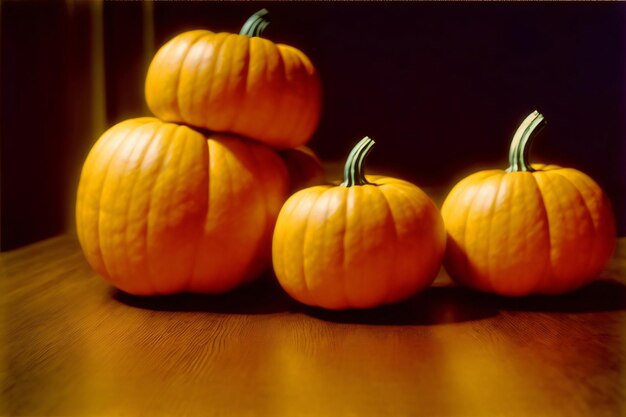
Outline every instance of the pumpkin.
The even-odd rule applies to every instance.
[[[189,292],[218,293],[226,291],[251,280],[271,264],[271,236],[276,217],[286,197],[288,181],[286,168],[276,152],[261,144],[222,134],[205,135],[186,126],[163,122],[154,118],[139,118],[125,121],[114,126],[104,133],[94,145],[83,166],[78,188],[76,210],[78,237],[86,258],[94,270],[113,285],[131,294],[144,295]]]
[[[306,146],[300,146],[299,148],[287,149],[278,152],[286,166],[289,173],[291,188],[291,193],[302,189],[326,183],[322,163],[318,157],[311,149]]]
[[[509,152],[510,167],[506,170],[488,170],[475,173],[462,180],[451,190],[442,207],[442,213],[448,233],[448,246],[444,264],[451,277],[461,284],[483,291],[508,296],[521,296],[531,294],[558,294],[574,290],[592,281],[602,270],[613,250],[616,242],[615,222],[610,203],[603,191],[591,178],[578,170],[551,165],[529,164],[529,149],[534,136],[545,123],[543,116],[535,111],[526,118],[514,135]]]
[[[263,10],[251,17],[243,27],[240,34],[216,33],[205,30],[195,30],[182,33],[169,41],[157,52],[149,67],[146,80],[145,91],[147,103],[151,111],[162,120],[181,123],[214,131],[229,132],[257,140],[278,148],[293,148],[304,144],[309,140],[317,126],[321,110],[321,87],[316,69],[306,55],[294,47],[282,44],[276,44],[259,36],[267,23],[265,19],[267,11]]]
[[[385,176],[364,176],[364,161],[374,142],[366,137],[356,145],[348,157],[344,170],[345,180],[339,185],[322,185],[304,189],[291,196],[280,211],[274,232],[272,249],[274,270],[278,281],[288,294],[304,304],[332,309],[368,308],[401,301],[430,285],[439,271],[445,248],[446,237],[443,222],[437,207],[423,191],[409,182]]]

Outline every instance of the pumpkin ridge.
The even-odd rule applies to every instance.
[[[103,185],[101,196],[108,195],[118,196],[120,184],[124,173],[128,172],[130,160],[129,157],[125,162],[123,168],[116,169],[117,173],[114,177],[115,182],[112,182],[108,168]],[[113,247],[107,249],[107,255],[103,249],[103,261],[106,268],[109,272],[113,281],[117,282],[121,282],[121,275],[119,266],[120,262],[116,253],[117,248]],[[121,142],[126,144],[127,148],[122,147],[116,149],[116,153],[112,161],[120,150],[124,150],[126,155],[131,155],[139,143],[135,140],[130,140],[135,136],[138,129],[144,126],[144,124],[136,124],[129,129],[128,133]],[[104,193],[108,183],[108,188],[113,187],[113,192]],[[102,223],[102,218],[100,215],[99,220],[99,230],[103,230]],[[107,244],[106,246],[114,246],[114,245]],[[101,205],[103,199],[101,197]],[[101,248],[105,246],[101,244]],[[109,196],[108,200],[112,199]]]
[[[141,168],[144,162],[145,156],[153,143],[160,126],[151,132],[150,137],[145,143],[144,147],[140,152],[136,167],[140,169],[134,169],[133,176],[133,181],[130,192],[129,198],[127,202],[126,213],[125,215],[126,221],[124,244],[128,252],[130,244],[129,231],[129,223],[131,215],[131,209],[133,205],[133,202],[137,185],[142,172]],[[129,272],[131,269],[131,264],[127,257],[124,257],[125,269]],[[144,246],[148,242],[144,240]],[[149,227],[146,222],[145,228]],[[142,127],[148,124],[141,126]],[[135,128],[139,129],[140,127]]]
[[[494,221],[495,213],[497,209],[498,199],[503,188],[502,186],[502,182],[505,175],[500,175],[498,179],[496,191],[489,211],[487,229],[486,255],[486,268],[487,272],[486,277],[490,287],[492,290],[495,288],[496,284],[491,273],[492,268],[490,260],[491,258],[490,253],[493,249],[492,238],[492,228]]]
[[[282,242],[282,237],[276,240],[281,243],[274,245],[272,244],[273,255],[274,255],[274,248],[283,250],[278,255],[273,257],[273,262],[281,261],[283,263],[276,265],[275,270],[277,276],[281,272],[284,274],[287,269],[288,262],[284,252],[285,248],[289,246],[290,243],[298,249],[296,250],[301,256],[300,263],[300,275],[297,280],[302,282],[301,290],[306,293],[306,297],[301,297],[309,301],[302,301],[308,304],[313,304],[313,298],[306,284],[304,270],[303,266],[305,230],[302,231],[301,237],[295,242]],[[281,210],[282,217],[290,217],[293,213],[298,212],[298,209],[306,203],[309,207],[309,214],[312,209],[312,205],[308,204],[307,200],[302,194],[296,193],[285,204]],[[286,291],[291,294],[293,290],[290,288],[285,288]],[[285,206],[289,211],[284,212]],[[294,204],[291,203],[295,200]]]
[[[281,87],[277,99],[275,95],[272,98],[272,113],[284,112],[284,102],[287,95],[282,86],[287,81],[286,66],[284,58],[280,53],[280,50],[271,42],[260,38],[266,57],[275,54],[277,58],[277,69],[274,68],[275,76],[272,80],[271,73],[271,69],[269,65],[265,64],[265,80],[269,85],[271,79],[272,89],[276,83]],[[264,121],[264,126],[265,134],[272,136],[281,131],[285,131],[284,122],[276,123],[271,118]],[[279,147],[284,147],[281,143],[273,142],[272,145]],[[277,75],[281,80],[276,80]]]
[[[553,269],[551,256],[553,236],[550,226],[549,216],[542,189],[537,178],[537,176],[546,174],[544,170],[536,170],[531,172],[532,177],[537,191],[537,194],[540,200],[540,205],[543,217],[545,218],[547,239],[548,240],[547,248],[548,252],[546,257],[547,261],[540,279],[535,284],[533,292],[541,292],[544,287],[546,282],[551,280],[553,276]]]
[[[236,182],[234,177],[237,170],[237,167],[233,168],[233,164],[228,154],[223,157],[223,164],[224,168],[223,172],[228,174],[226,176],[228,179],[228,185],[226,188],[228,191],[228,196],[232,199],[233,190],[235,190],[234,184]],[[227,149],[222,149],[222,151],[232,152],[229,148],[225,148]],[[237,159],[238,155],[233,152],[233,158]]]
[[[213,153],[215,158],[221,158],[223,168],[220,172],[222,175],[221,180],[225,182],[227,177],[229,183],[227,187],[224,187],[228,190],[232,190],[232,169],[228,166],[229,162],[228,163],[229,158],[223,155],[219,155],[219,151],[215,151],[216,144],[220,143],[220,140],[213,138],[207,138],[208,151],[207,155],[209,156],[208,165],[209,172],[208,176],[209,178],[208,185],[209,185],[207,201],[207,208],[204,220],[202,223],[203,231],[201,235],[202,240],[206,239],[207,229],[210,213],[211,215],[211,191],[210,187],[211,179],[211,163],[212,161],[211,156]],[[198,267],[196,256],[196,263],[193,269],[193,275],[190,281],[190,287],[193,283],[194,287],[204,283],[202,281],[204,277],[198,275],[197,269]],[[221,152],[225,152],[223,148]]]
[[[246,101],[248,86],[248,80],[250,64],[250,43],[249,39],[244,39],[244,42],[240,42],[241,37],[240,35],[237,39],[238,44],[242,44],[245,50],[240,58],[243,62],[243,66],[239,75],[240,79],[236,81],[234,90],[235,94],[233,95],[238,103],[232,117],[230,125],[230,130],[239,130],[235,128],[240,124],[241,114],[244,114],[244,108],[247,106]],[[233,60],[239,57],[237,54],[233,52]]]
[[[376,184],[380,190],[387,189],[387,187],[393,187],[393,189],[397,194],[402,196],[405,202],[409,202],[412,209],[420,210],[414,203],[414,198],[410,194],[408,190],[410,188],[406,185],[413,185],[402,180],[399,180],[394,178],[388,183],[379,184],[379,181],[383,181],[388,180],[388,177],[381,177],[375,180]],[[389,207],[393,222],[396,240],[396,244],[399,244],[399,235],[397,231],[397,223],[395,220],[394,213],[388,200],[386,196],[385,197]],[[397,249],[394,252],[397,259]],[[428,196],[424,196],[427,198],[432,202]],[[394,262],[394,266],[397,267],[396,262]],[[396,282],[398,276],[396,273]],[[419,187],[418,189],[423,192]]]
[[[589,218],[589,222],[593,230],[593,239],[591,239],[591,247],[588,253],[587,262],[586,261],[585,271],[590,271],[594,255],[597,251],[597,241],[596,237],[597,233],[597,226],[593,220],[589,206],[587,200],[584,196],[577,184],[561,172],[561,170],[552,170],[551,172],[556,175],[563,179],[572,186],[572,188],[576,190],[585,207],[585,215]]]
[[[314,200],[310,203],[308,212],[306,218],[306,223],[303,232],[302,249],[303,253],[307,253],[307,237],[310,233],[310,218],[311,214],[317,203],[320,198],[327,190],[323,190],[320,194],[316,195]],[[320,305],[319,301],[311,290],[310,279],[306,279],[308,275],[304,260],[303,258],[302,267],[302,277],[304,285],[303,286],[306,290],[311,299],[315,304]]]
[[[164,156],[164,160],[168,153],[172,153],[176,155],[175,164],[172,168],[173,176],[173,181],[170,197],[176,194],[180,184],[186,180],[180,172],[183,165],[184,157],[187,153],[186,150],[192,142],[192,138],[188,137],[188,132],[191,130],[185,126],[177,125],[172,132],[173,136],[169,145],[166,153]],[[171,217],[172,207],[171,205],[167,213],[168,223]],[[192,265],[190,265],[186,275],[190,277]],[[157,287],[161,284],[155,283],[155,292],[160,293]],[[182,143],[178,147],[176,142]],[[167,291],[163,293],[168,293],[171,291]],[[197,244],[193,246],[197,248]],[[205,135],[199,134],[203,137]]]
[[[96,224],[97,232],[98,246],[104,270],[109,279],[114,282],[119,282],[119,278],[116,274],[112,273],[111,263],[110,258],[107,262],[107,258],[111,255],[105,255],[103,248],[102,223],[102,210],[105,192],[104,192],[106,184],[109,179],[112,165],[120,149],[122,149],[124,145],[127,145],[128,138],[132,135],[134,128],[128,128],[123,137],[118,142],[114,150],[109,152],[109,160],[103,174],[102,173],[103,180],[99,192],[99,199]],[[128,125],[134,124],[134,121],[127,121]]]
[[[102,201],[102,191],[110,170],[110,167],[116,154],[122,143],[124,143],[130,132],[126,132],[123,138],[119,139],[113,150],[108,153],[108,160],[106,163],[106,167],[102,176],[103,179],[98,191],[98,204],[96,212],[96,218],[94,224],[96,229],[95,234],[97,242],[97,252],[103,269],[102,273],[108,278],[112,278],[111,274],[104,260],[104,255],[102,251],[101,230],[100,226]],[[105,144],[104,140],[110,141],[114,136],[111,132],[108,135],[100,139],[98,142],[102,141],[103,145]],[[85,195],[81,196],[81,200],[85,201]],[[90,171],[95,167],[89,167]],[[96,157],[100,156],[96,153]]]
[[[225,160],[228,167],[229,177],[229,185],[228,189],[231,190],[237,189],[233,185],[236,181],[236,176],[238,168],[233,169],[232,159],[227,156]],[[261,231],[257,236],[257,248],[249,253],[249,258],[244,262],[247,262],[246,268],[243,269],[247,271],[255,260],[256,252],[258,249],[258,245],[263,236]],[[250,145],[246,142],[239,141],[236,145],[241,145],[241,148],[238,148],[237,151],[233,152],[234,159],[239,163],[246,164],[243,162],[238,162],[242,159],[241,154],[239,151],[241,149],[246,149],[241,153],[245,153]],[[259,192],[258,187],[251,187],[254,191],[259,196],[264,193]],[[257,173],[251,172],[252,175]],[[256,198],[262,198],[261,196]],[[250,159],[254,160],[253,158]]]
[[[598,232],[609,233],[612,238],[607,247],[606,253],[601,252],[595,257],[602,255],[602,264],[606,264],[606,259],[611,256],[615,248],[616,239],[615,220],[613,216],[605,216],[601,211],[612,213],[612,206],[610,201],[600,186],[590,177],[586,174],[580,171],[576,171],[572,170],[571,174],[575,173],[581,185],[590,191],[588,192],[594,195],[598,202],[597,212],[595,216],[590,212],[594,226]],[[571,170],[567,168],[563,168],[561,172],[566,173]],[[599,242],[601,243],[604,241],[600,239]],[[603,249],[601,244],[600,250]]]
[[[486,225],[485,223],[485,219],[481,219],[481,229],[485,229],[485,240],[483,249],[489,249],[491,218],[494,210],[495,198],[490,201],[487,200],[480,194],[484,192],[489,193],[488,187],[490,184],[484,179],[478,191],[479,198],[473,202],[472,207],[476,211],[483,211],[484,206],[480,206],[481,208],[476,208],[477,204],[488,204],[488,210],[489,214],[486,218]],[[476,260],[481,262],[481,266],[478,267],[479,271],[474,268],[475,274],[479,279],[481,287],[486,287],[484,289],[490,292],[494,292],[493,282],[481,270],[483,261],[488,261],[486,256],[483,258]],[[478,241],[474,243],[482,244],[484,242]],[[486,251],[482,250],[479,252],[482,253]]]
[[[185,51],[182,55],[179,61],[176,72],[176,77],[175,86],[173,94],[175,95],[175,103],[176,119],[184,122],[181,109],[180,97],[181,81],[181,74],[183,69],[184,63],[189,53],[189,52],[199,39],[207,35],[199,31],[194,38],[190,40],[188,45]]]
[[[209,59],[210,64],[206,69],[203,75],[203,79],[206,79],[206,88],[197,88],[198,86],[194,84],[194,88],[205,92],[202,98],[202,107],[208,115],[204,117],[209,117],[213,113],[215,113],[214,92],[214,88],[215,80],[218,76],[217,72],[218,58]],[[210,57],[219,57],[225,41],[228,36],[226,33],[220,33],[216,34],[208,34],[205,36],[207,44],[211,44],[211,47],[206,49],[211,52]],[[204,125],[204,123],[200,123],[200,125]],[[222,103],[218,103],[219,106]]]
[[[343,247],[344,251],[344,271],[348,272],[344,277],[343,284],[344,292],[349,308],[354,306],[355,304],[351,295],[350,290],[349,280],[352,276],[351,271],[348,271],[347,259],[347,255],[349,251],[347,243],[348,237],[348,232],[354,233],[355,230],[361,231],[360,226],[360,221],[356,220],[354,223],[356,227],[350,225],[350,217],[354,218],[359,213],[358,206],[355,202],[356,196],[355,197],[356,187],[347,187],[346,194],[346,232],[343,239],[344,245]],[[357,242],[362,242],[362,239],[358,239]]]
[[[204,229],[210,208],[210,187],[212,179],[210,173],[211,150],[209,144],[209,139],[206,135],[202,134],[204,141],[204,146],[206,146],[206,176],[207,180],[206,189],[207,197],[204,212],[203,220],[200,225],[201,229],[198,234],[196,242],[193,246],[194,253],[191,259],[190,267],[184,288],[189,291],[192,287],[198,262],[198,257],[202,240],[204,237]]]
[[[244,98],[242,102],[243,104],[239,113],[247,112],[253,103],[250,97],[256,97],[259,86],[258,66],[253,66],[253,61],[256,62],[259,49],[257,46],[259,38],[249,38],[247,48],[247,58],[245,84],[245,89],[243,90]],[[253,123],[255,130],[258,126],[259,114],[258,107],[254,113],[254,119],[250,118],[246,123]],[[242,129],[238,123],[237,130],[241,136],[246,129]],[[237,122],[241,123],[241,117],[239,117]],[[255,138],[259,140],[263,138]]]
[[[320,215],[325,220],[322,225],[319,235],[322,236],[321,241],[322,243],[319,250],[325,253],[330,249],[330,251],[336,251],[337,247],[330,247],[327,242],[326,238],[329,234],[329,228],[330,224],[329,215],[329,210],[333,200],[332,188],[324,190],[320,195],[320,199],[315,204],[319,203],[322,198],[326,197],[326,204]],[[329,292],[328,288],[336,288],[334,284],[329,284],[330,281],[324,276],[325,280],[323,284],[325,297]],[[334,293],[331,293],[331,299],[336,294],[338,298],[342,298],[345,304],[347,300],[345,291],[339,291],[335,290]],[[342,267],[340,281],[345,282],[345,271]],[[343,264],[345,257],[343,253],[343,246],[340,250]]]
[[[217,35],[210,33],[206,33],[194,40],[191,44],[185,55],[181,59],[179,64],[181,75],[184,68],[187,68],[186,62],[191,51],[195,48],[201,47],[199,57],[194,60],[193,70],[189,71],[192,77],[184,83],[192,89],[187,95],[186,100],[181,100],[181,90],[180,81],[182,75],[178,77],[177,96],[178,110],[181,122],[188,124],[194,125],[198,124],[194,117],[186,117],[189,110],[194,114],[193,108],[197,107],[197,102],[201,102],[204,97],[200,97],[201,100],[197,100],[198,91],[202,92],[203,90],[197,87],[197,82],[200,68],[205,59],[206,52],[212,50],[203,43],[210,43],[210,39]],[[186,106],[182,105],[186,102]]]
[[[253,76],[252,81],[248,78],[249,85],[253,87],[255,92],[254,98],[258,100],[259,95],[262,97],[267,94],[265,85],[270,84],[268,83],[269,75],[268,55],[266,45],[263,38],[254,37],[249,39],[250,45],[250,61],[262,62],[256,67],[254,71],[249,71],[249,74]],[[254,123],[255,127],[262,126],[263,135],[257,139],[264,139],[267,133],[266,128],[268,117],[264,99],[261,107],[257,105],[257,111],[255,111]],[[248,129],[244,127],[241,131],[247,136],[251,136]],[[253,100],[252,105],[256,104]]]
[[[538,175],[543,175],[543,178],[548,178],[545,171],[534,171],[533,176],[536,181],[542,201],[547,222],[547,231],[549,239],[549,251],[548,258],[549,274],[544,275],[544,278],[538,287],[540,292],[545,292],[546,282],[550,282],[554,280],[555,276],[555,267],[553,257],[554,249],[554,241],[553,224],[550,220],[549,212],[545,202],[544,191],[540,181],[538,179]],[[559,201],[559,208],[561,208],[560,199]],[[546,182],[550,182],[549,178]]]
[[[238,81],[234,79],[237,74],[233,74],[233,69],[238,58],[237,47],[240,45],[238,41],[241,35],[229,34],[223,42],[221,49],[228,58],[228,60],[224,59],[224,63],[222,68],[226,68],[225,74],[224,87],[225,95],[233,97],[233,101],[239,96],[236,93],[238,89],[237,87]],[[238,105],[229,106],[223,117],[224,123],[219,130],[225,132],[233,131],[234,122],[240,112],[238,110],[242,103],[238,103]],[[228,61],[228,65],[224,64]]]
[[[268,45],[275,49],[279,64],[279,68],[278,73],[281,79],[280,84],[283,84],[290,81],[289,78],[287,68],[287,62],[279,47],[276,45]],[[288,121],[288,123],[284,123],[276,124],[278,131],[278,126],[280,126],[280,130],[287,134],[283,136],[290,136],[296,121],[302,116],[299,112],[297,117],[291,117]],[[291,94],[291,89],[285,92],[282,88],[282,93],[274,103],[274,108],[278,111],[284,111],[285,107],[285,101]],[[283,143],[275,143],[280,148],[286,147]]]
[[[147,208],[146,212],[148,217],[146,221],[145,237],[146,245],[146,259],[147,263],[146,272],[146,281],[150,286],[153,292],[156,292],[156,286],[152,277],[154,275],[148,266],[152,263],[148,261],[151,256],[150,255],[151,250],[150,245],[151,240],[150,236],[152,227],[151,228],[150,214],[152,210],[154,193],[154,188],[159,182],[159,178],[162,176],[164,163],[174,140],[170,138],[168,139],[160,153],[161,153],[156,171],[157,172],[150,190]],[[166,129],[173,125],[164,123],[155,130],[158,132]]]
[[[462,246],[467,248],[467,242],[466,238],[467,234],[467,229],[470,215],[473,210],[473,207],[477,199],[481,187],[477,187],[476,191],[473,196],[467,207],[463,230],[462,239]],[[463,254],[463,259],[464,269],[467,275],[475,277],[474,273],[470,265],[469,253]],[[479,180],[484,181],[491,177],[495,175],[500,175],[500,172],[492,172],[491,175],[486,175]]]
[[[506,259],[516,255],[510,250],[511,234],[516,235],[518,232],[515,227],[516,219],[512,213],[513,207],[505,210],[506,214],[506,226],[501,226],[503,229],[502,234],[506,237],[506,241],[500,244],[507,247]],[[514,173],[508,173],[503,177],[503,181],[507,180],[510,187],[510,200],[512,205],[514,206],[515,202],[520,200],[520,191],[523,187],[519,185],[524,179],[524,175],[516,172]],[[528,259],[528,245],[523,245],[523,247],[518,251],[519,255],[522,259]],[[487,272],[492,275],[492,270],[490,267]],[[527,210],[523,210],[523,214],[527,214]],[[522,192],[521,197],[525,196]],[[517,238],[513,235],[513,239]],[[535,282],[535,287],[538,285]],[[537,289],[534,287],[533,291]]]
[[[387,222],[391,218],[391,226],[393,237],[393,248],[392,255],[393,259],[391,263],[394,272],[391,279],[385,280],[386,284],[386,293],[384,299],[386,304],[387,304],[393,301],[393,297],[396,292],[396,288],[393,288],[397,285],[398,277],[398,267],[397,262],[398,252],[397,248],[398,242],[398,232],[393,210],[387,196],[380,185],[374,188],[377,189],[387,208],[386,218]]]

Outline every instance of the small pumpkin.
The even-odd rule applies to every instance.
[[[272,232],[276,217],[287,195],[288,178],[284,164],[275,152],[262,144],[243,140],[224,134],[205,135],[186,126],[163,122],[154,118],[139,118],[125,121],[114,126],[104,133],[94,145],[83,166],[77,194],[76,216],[78,237],[88,262],[96,272],[113,285],[129,293],[141,295],[170,294],[185,291],[211,293],[224,292],[255,278],[262,270],[270,266]]]
[[[534,136],[545,123],[543,116],[535,111],[524,120],[514,135],[509,152],[510,167],[506,170],[487,170],[472,174],[461,181],[451,190],[442,207],[442,213],[448,233],[448,246],[444,264],[451,277],[459,283],[483,291],[509,296],[521,296],[531,294],[558,294],[576,289],[590,282],[602,271],[614,248],[616,240],[615,222],[610,203],[603,191],[589,176],[577,170],[553,165],[529,164],[529,149]]]
[[[229,132],[257,140],[278,148],[293,148],[304,144],[310,139],[316,128],[321,114],[321,87],[317,71],[307,56],[299,50],[291,46],[274,43],[259,36],[267,24],[265,8],[251,17],[244,25],[240,34],[216,33],[205,30],[195,30],[182,33],[169,41],[157,52],[149,67],[146,80],[145,91],[147,103],[151,111],[162,120],[182,123],[214,131]]]
[[[287,149],[278,152],[286,166],[289,173],[291,187],[291,193],[298,191],[302,189],[326,183],[322,163],[318,156],[308,146],[300,146],[299,148]]]
[[[408,182],[387,176],[364,176],[364,160],[375,142],[366,137],[354,147],[346,162],[344,182],[339,185],[322,185],[301,190],[290,197],[280,211],[274,232],[272,251],[274,270],[280,284],[292,297],[305,304],[330,309],[369,308],[403,300],[430,285],[438,273],[445,248],[445,231],[439,211],[430,198],[421,189]]]

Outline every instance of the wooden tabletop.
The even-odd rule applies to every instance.
[[[507,299],[485,295],[454,287],[443,271],[432,288],[402,304],[372,310],[335,313],[303,307],[285,295],[269,276],[242,290],[223,296],[186,295],[146,298],[133,297],[113,289],[89,269],[74,236],[64,235],[1,255],[3,324],[1,349],[3,386],[0,413],[12,416],[461,416],[626,416],[626,238],[621,238],[615,255],[598,282],[568,296]]]

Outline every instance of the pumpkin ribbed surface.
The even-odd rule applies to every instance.
[[[345,180],[341,185],[321,185],[301,190],[290,197],[282,208],[277,221],[273,238],[273,264],[276,275],[283,288],[294,298],[306,304],[331,309],[368,308],[401,301],[430,285],[439,271],[446,244],[446,236],[441,215],[432,200],[418,187],[406,181],[382,176],[363,176],[363,165],[365,157],[373,145],[373,141],[366,137],[354,147],[346,163]]]
[[[214,131],[229,132],[248,137],[279,148],[292,148],[307,143],[318,124],[321,108],[321,87],[317,73],[310,61],[301,51],[288,45],[276,44],[266,39],[234,34],[196,30],[184,33],[172,39],[158,51],[149,68],[146,81],[146,97],[149,108],[158,117],[164,120],[182,123]]]
[[[450,274],[462,283],[485,291],[513,295],[523,295],[533,293],[559,293],[569,291],[587,284],[599,274],[613,251],[615,230],[610,204],[599,186],[588,176],[574,169],[533,164],[534,172],[485,171],[469,176],[453,188],[442,207],[442,212],[449,235],[448,250],[445,265]]]
[[[451,190],[442,207],[442,213],[448,234],[447,251],[444,264],[451,277],[462,284],[484,291],[511,296],[519,296],[537,293],[544,294],[559,294],[579,288],[594,280],[602,270],[612,253],[616,240],[615,221],[610,203],[600,186],[587,175],[577,170],[553,165],[529,164],[528,153],[533,132],[544,123],[543,117],[535,111],[524,121],[513,140],[509,157],[511,165],[508,170],[491,170],[478,172],[463,179]]]
[[[184,126],[162,122],[153,118],[141,118],[126,121],[112,127],[97,141],[85,161],[79,184],[76,211],[78,237],[87,259],[94,270],[115,286],[132,294],[167,294],[185,291],[216,293],[226,291],[253,278],[269,264],[271,235],[276,217],[286,197],[287,185],[286,168],[276,153],[263,145],[221,134],[207,136]]]

